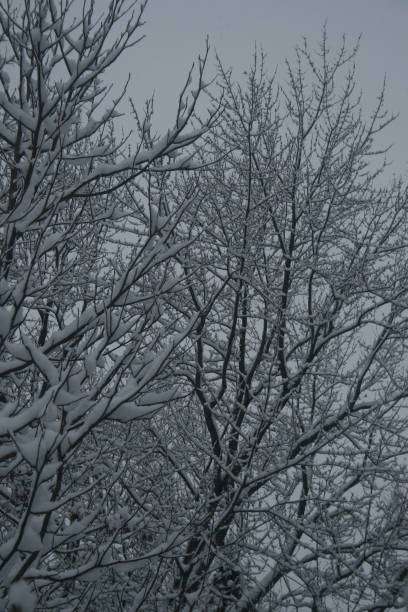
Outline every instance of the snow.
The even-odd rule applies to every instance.
[[[175,394],[175,390],[171,389],[163,392],[148,392],[143,395],[143,403],[146,405],[152,405],[160,403],[167,403],[173,399]]]
[[[95,350],[89,353],[85,358],[84,364],[86,373],[88,377],[91,377],[94,373],[96,369],[97,365],[97,359],[100,351],[99,349],[95,349]]]
[[[133,402],[126,402],[128,403],[123,403],[120,407],[116,409],[110,414],[109,418],[113,420],[117,420],[126,423],[136,419],[144,418],[145,417],[150,416],[155,412],[163,408],[164,404],[142,405],[138,405]]]
[[[0,124],[0,137],[4,140],[9,144],[13,146],[14,145],[15,145],[16,136],[14,132],[8,129],[4,124]]]
[[[43,352],[28,338],[24,338],[24,343],[28,350],[30,355],[35,364],[51,385],[58,385],[59,379],[58,372],[51,362]]]
[[[42,35],[40,30],[38,27],[34,27],[31,31],[31,37],[33,44],[37,44],[41,41]]]
[[[0,337],[6,338],[10,330],[10,329],[13,313],[4,307],[0,307]]]
[[[82,36],[78,39],[73,39],[71,36],[67,35],[66,37],[69,43],[74,50],[79,54],[82,52],[85,44],[85,40]]]
[[[404,588],[403,591],[403,600],[406,606],[406,607],[408,611],[408,583],[407,583]]]
[[[19,545],[19,550],[26,552],[36,552],[42,549],[42,541],[40,536],[38,532],[31,527],[27,525],[24,530],[23,537]]]
[[[161,292],[167,292],[173,289],[177,284],[181,282],[182,278],[181,276],[179,277],[169,277],[161,288]]]
[[[5,558],[11,553],[15,545],[15,538],[13,537],[4,542],[0,547],[0,557],[4,559]]]
[[[19,610],[19,612],[34,612],[35,610],[37,599],[27,582],[23,580],[14,583],[10,586],[8,596],[9,600],[9,604],[10,610],[14,605],[14,609]]]
[[[8,73],[3,69],[0,71],[0,75],[6,87],[8,87],[10,84],[10,77]]]
[[[43,255],[45,253],[51,249],[57,244],[64,238],[64,234],[62,234],[58,232],[57,232],[48,236],[43,243],[39,252],[39,256]]]
[[[15,342],[6,342],[5,345],[8,352],[14,357],[20,361],[27,362],[31,361],[31,357],[29,352],[23,344]],[[6,362],[4,365],[8,364],[10,362]],[[0,370],[1,373],[1,367]]]
[[[39,453],[39,439],[32,439],[26,442],[22,442],[16,441],[17,447],[21,455],[24,459],[28,463],[33,467],[37,466],[36,465]]]
[[[34,132],[36,128],[38,119],[23,111],[21,107],[16,104],[9,102],[9,101],[4,93],[0,92],[0,106],[12,117],[17,121],[21,122],[28,130]]]
[[[67,58],[66,59],[66,63],[71,74],[76,74],[77,72],[77,61],[73,59]]]
[[[140,399],[140,404],[135,401],[121,403],[120,406],[110,413],[109,418],[114,420],[118,420],[122,422],[128,422],[135,419],[144,418],[153,414],[164,407],[175,396],[175,390],[174,389],[161,392],[149,392],[144,394]]]
[[[54,477],[61,466],[61,462],[57,461],[58,462],[52,462],[44,466],[43,470],[42,470],[40,475],[39,482],[40,484],[47,481]]]
[[[120,323],[120,320],[116,322],[114,327],[113,332],[109,339],[111,343],[115,342],[121,338],[133,328],[138,317],[132,317],[129,321]],[[140,295],[139,298],[140,301]]]
[[[53,389],[48,389],[45,393],[42,398],[35,400],[31,406],[18,413],[17,415],[10,417],[0,417],[0,435],[5,435],[23,428],[44,413],[45,408],[50,400],[53,392]],[[13,406],[14,404],[9,403],[9,406]]]
[[[3,305],[7,299],[9,293],[11,289],[7,281],[3,278],[0,281],[0,304]]]
[[[97,582],[102,578],[105,571],[105,568],[101,567],[103,568],[95,568],[88,571],[81,575],[81,580],[88,582],[96,583]]]

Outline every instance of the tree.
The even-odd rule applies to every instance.
[[[138,42],[145,2],[112,0],[103,16],[97,15],[94,2],[84,1],[79,19],[73,1],[27,0],[19,10],[10,1],[0,3],[1,53],[0,65],[1,151],[0,395],[1,544],[0,549],[1,609],[58,609],[82,610],[119,609],[134,597],[133,587],[149,579],[138,568],[139,556],[154,556],[149,530],[155,519],[136,468],[152,453],[149,433],[138,421],[154,414],[174,397],[176,387],[167,370],[173,353],[194,327],[195,319],[161,311],[166,294],[178,292],[178,279],[169,276],[182,245],[174,232],[189,202],[162,215],[154,186],[162,173],[192,167],[193,146],[214,120],[214,114],[197,129],[191,125],[198,97],[205,86],[202,79],[207,54],[198,60],[198,87],[189,93],[190,76],[181,94],[174,126],[161,138],[151,128],[152,102],[147,103],[142,117],[133,109],[133,132],[118,140],[117,116],[125,91],[110,103],[110,89],[103,79],[105,71]],[[161,552],[172,546],[172,535],[167,533],[168,542],[162,541]]]
[[[222,121],[205,137],[207,152],[217,161],[198,176],[202,205],[189,209],[186,226],[196,240],[178,256],[189,286],[181,304],[177,295],[171,301],[181,313],[194,312],[198,318],[194,346],[181,354],[174,374],[184,380],[185,400],[164,439],[158,427],[155,434],[168,449],[181,493],[185,540],[169,568],[166,610],[385,610],[404,605],[402,598],[407,576],[406,400],[408,393],[406,362],[407,338],[407,188],[399,179],[384,187],[383,165],[374,166],[374,136],[392,119],[383,111],[384,91],[366,122],[355,89],[353,55],[343,45],[337,54],[330,54],[324,35],[317,59],[306,47],[298,48],[294,65],[288,65],[288,87],[279,89],[266,74],[262,54],[257,54],[244,90],[220,64],[219,85],[225,99]],[[176,198],[191,189],[192,176],[175,177],[168,197]]]
[[[221,65],[209,120],[194,118],[207,55],[198,61],[198,87],[189,93],[190,75],[181,94],[174,126],[160,139],[152,130],[152,101],[147,102],[143,116],[131,107],[135,133],[120,139],[117,118],[124,93],[109,104],[110,90],[103,79],[107,69],[138,41],[145,4],[113,0],[103,18],[96,14],[93,2],[83,2],[81,17],[74,22],[74,2],[26,1],[22,12],[1,1],[1,114],[0,438],[1,502],[0,545],[1,607],[10,610],[212,610],[384,610],[403,606],[407,577],[406,423],[407,273],[407,188],[399,179],[385,186],[384,165],[373,166],[375,136],[391,119],[383,112],[384,93],[366,122],[355,93],[354,50],[330,54],[324,37],[316,59],[306,46],[298,49],[284,89],[267,77],[263,55],[257,53],[244,89]]]

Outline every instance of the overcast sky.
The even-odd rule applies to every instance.
[[[329,42],[333,47],[339,44],[343,33],[347,35],[351,44],[362,34],[360,50],[357,58],[358,84],[363,90],[366,108],[371,108],[385,75],[387,79],[387,108],[400,115],[395,124],[387,129],[386,141],[395,144],[388,157],[395,160],[393,169],[398,173],[408,174],[408,69],[408,0],[149,0],[145,15],[145,40],[122,58],[120,66],[115,65],[115,78],[124,79],[128,71],[133,75],[130,91],[140,109],[143,100],[156,90],[158,121],[161,126],[172,119],[178,92],[195,57],[204,50],[207,33],[212,47],[217,50],[225,65],[233,67],[235,78],[240,78],[250,63],[255,43],[262,46],[267,55],[267,64],[271,74],[278,65],[278,76],[283,75],[283,62],[293,54],[293,49],[306,35],[312,47],[319,42],[323,25],[326,19]],[[215,70],[214,55],[210,57],[207,75],[213,77]]]

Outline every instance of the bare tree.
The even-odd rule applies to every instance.
[[[403,607],[407,578],[406,420],[407,278],[407,189],[398,179],[385,186],[384,165],[374,166],[374,137],[391,120],[383,109],[383,91],[370,117],[365,121],[355,89],[353,63],[356,49],[329,54],[325,36],[316,58],[303,46],[288,69],[287,86],[280,88],[266,74],[263,55],[257,53],[245,87],[235,84],[230,73],[219,66],[219,88],[209,120],[193,122],[207,55],[198,61],[198,88],[189,92],[191,75],[180,95],[175,125],[161,138],[153,133],[151,101],[142,115],[132,106],[133,133],[119,139],[117,121],[124,92],[114,101],[103,77],[107,69],[140,40],[144,2],[113,0],[104,16],[97,15],[94,2],[84,2],[78,19],[76,2],[49,0],[25,0],[24,11],[0,1],[1,48],[0,309],[0,603],[9,610],[248,610],[377,611]]]
[[[18,10],[12,2],[0,2],[1,53],[0,62],[1,153],[0,196],[1,252],[0,295],[0,463],[1,484],[0,608],[93,610],[122,608],[149,579],[139,568],[139,557],[155,557],[157,545],[148,534],[158,517],[144,499],[144,482],[137,469],[151,452],[150,434],[136,422],[159,411],[176,393],[175,381],[168,376],[168,363],[176,347],[183,343],[195,324],[195,315],[188,317],[162,309],[165,294],[178,292],[178,279],[170,276],[178,252],[186,245],[178,243],[174,231],[190,201],[162,215],[155,193],[155,175],[191,167],[192,145],[205,133],[214,115],[197,129],[192,124],[197,98],[205,87],[202,78],[207,54],[198,61],[198,86],[190,93],[191,74],[181,94],[174,126],[161,138],[151,128],[152,104],[147,103],[143,117],[133,109],[134,132],[119,140],[115,123],[124,92],[114,101],[103,78],[105,71],[138,42],[145,2],[112,0],[104,15],[97,15],[94,2],[26,0]],[[161,519],[161,553],[174,545],[174,537],[165,530]]]
[[[193,349],[180,355],[177,375],[185,379],[186,398],[172,424],[170,455],[181,492],[186,539],[174,564],[173,579],[166,583],[168,610],[384,610],[404,607],[402,596],[407,577],[407,481],[405,472],[408,382],[406,373],[408,281],[407,272],[407,189],[398,179],[385,186],[382,161],[376,169],[374,137],[391,119],[383,112],[383,91],[370,117],[364,121],[355,87],[353,63],[355,50],[348,53],[344,45],[335,55],[328,52],[325,36],[316,58],[304,47],[298,48],[295,65],[288,65],[288,87],[279,88],[265,75],[264,58],[257,54],[244,90],[220,65],[219,80],[226,108],[221,123],[207,135],[207,147],[217,161],[200,176],[201,207],[190,209],[189,235],[194,234],[197,240],[178,257],[189,285],[179,311],[195,312],[199,320]],[[174,179],[173,197],[192,187],[190,177]]]

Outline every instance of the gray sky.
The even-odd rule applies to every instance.
[[[236,78],[240,78],[250,63],[255,43],[262,46],[267,55],[267,67],[271,73],[279,66],[278,75],[283,75],[285,57],[291,58],[294,46],[306,36],[313,47],[319,42],[323,24],[327,18],[328,42],[333,48],[339,44],[344,32],[352,44],[361,32],[362,38],[357,64],[358,85],[363,91],[366,109],[372,108],[385,74],[387,78],[387,108],[401,116],[387,129],[384,142],[395,144],[388,157],[395,160],[393,172],[408,174],[408,83],[407,72],[408,50],[408,0],[150,0],[145,15],[146,24],[145,29],[146,39],[121,59],[121,66],[115,66],[115,79],[124,80],[129,71],[133,76],[129,91],[140,109],[144,99],[156,90],[157,125],[163,126],[172,120],[178,93],[188,70],[198,53],[204,50],[205,38],[208,33],[212,48],[216,48],[225,65],[232,66]],[[212,54],[207,69],[208,79],[215,73],[215,62]]]

